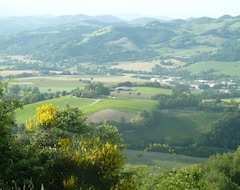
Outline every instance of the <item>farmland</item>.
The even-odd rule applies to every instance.
[[[70,91],[76,88],[82,88],[86,85],[85,81],[92,82],[100,82],[104,83],[108,85],[113,85],[118,83],[127,81],[144,83],[146,80],[136,78],[132,78],[131,75],[118,76],[96,75],[59,75],[55,76],[49,76],[33,77],[21,78],[17,78],[11,83],[13,84],[17,84],[21,86],[25,86],[38,87],[41,91],[42,92],[46,92],[50,91],[54,92],[63,90]],[[4,71],[3,73],[7,75],[13,75],[18,72],[19,73],[23,71]]]
[[[239,62],[228,62],[228,63],[213,61],[210,61],[206,62],[199,62],[192,65],[186,67],[186,69],[190,71],[195,73],[200,72],[206,71],[208,70],[212,70],[213,73],[218,74],[223,74],[234,75],[239,77],[240,75],[240,69]]]
[[[87,99],[68,97],[63,97],[57,99],[49,100],[32,104],[24,106],[24,110],[18,110],[16,113],[17,123],[25,123],[26,119],[32,117],[35,113],[36,108],[41,105],[50,103],[57,106],[63,106],[67,104],[71,106],[78,107],[88,116],[99,111],[106,109],[110,109],[117,110],[128,113],[135,114],[145,109],[148,110],[152,108],[156,103],[156,101],[152,100],[146,100],[143,102],[142,100],[134,99],[127,99],[123,100],[113,99],[104,99],[97,101],[93,99]],[[102,118],[103,122],[104,118]]]
[[[174,167],[181,167],[193,164],[203,163],[208,160],[206,159],[208,158],[189,157],[190,156],[178,155],[174,155],[169,153],[151,152],[145,152],[145,153],[141,155],[142,152],[141,151],[131,150],[126,150],[127,161],[129,164],[136,165],[146,165],[151,166],[156,165],[162,168],[166,169],[170,169]]]

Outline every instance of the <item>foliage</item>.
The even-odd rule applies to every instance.
[[[161,94],[157,97],[159,101],[158,108],[159,109],[180,109],[193,108],[197,108],[200,102],[200,100],[198,96],[191,93],[188,86],[179,84],[173,88],[173,92],[172,95],[163,95]]]
[[[108,189],[118,181],[122,167],[125,162],[125,157],[123,153],[124,147],[122,143],[120,135],[115,127],[106,125],[96,127],[94,126],[91,127],[86,125],[85,118],[80,110],[67,105],[63,108],[55,107],[51,104],[46,104],[36,109],[36,115],[27,122],[25,130],[18,134],[15,143],[21,147],[20,152],[15,157],[12,164],[8,169],[9,171],[8,175],[3,178],[11,188],[13,180],[17,188],[22,188],[26,185],[34,185],[35,189],[40,189],[42,183],[45,189],[77,189],[81,188],[86,189],[90,188],[99,189],[107,188]],[[17,152],[11,152],[14,154]]]
[[[88,85],[83,89],[79,89],[79,88],[73,90],[72,93],[73,95],[77,97],[88,98],[97,98],[101,96],[106,96],[110,94],[110,91],[108,87],[104,87],[102,83],[92,83]]]
[[[128,165],[125,169],[123,174],[126,176],[120,181],[120,188],[118,183],[115,187],[115,189],[133,190],[137,189],[146,190],[155,190],[164,189],[173,190],[177,189],[182,190],[189,189],[210,190],[208,184],[204,181],[203,177],[203,172],[200,166],[196,165],[175,169],[167,170],[167,171],[155,166],[150,167],[144,166],[130,166]]]
[[[233,153],[224,153],[223,155],[217,154],[213,156],[211,156],[209,160],[205,163],[203,167],[204,169],[204,178],[211,184],[211,188],[214,189],[225,190],[240,189],[240,178],[239,159],[240,147]]]
[[[205,144],[209,146],[221,147],[236,150],[240,143],[239,137],[240,133],[240,124],[239,126],[240,120],[240,115],[239,111],[236,111],[236,112],[225,115],[224,117],[212,126],[212,130],[208,133],[205,136]]]
[[[8,81],[3,81],[5,82],[0,82],[0,153],[1,151],[0,158],[0,184],[2,180],[7,174],[9,169],[8,167],[11,162],[14,158],[11,154],[11,149],[14,149],[13,144],[13,139],[11,136],[12,130],[15,124],[14,110],[22,107],[22,102],[8,94],[6,91],[8,85]]]

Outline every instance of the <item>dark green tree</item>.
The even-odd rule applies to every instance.
[[[10,96],[6,91],[8,84],[7,80],[3,82],[0,82],[0,153],[1,151],[0,158],[0,183],[7,181],[6,176],[8,176],[8,173],[10,169],[10,166],[12,163],[14,155],[12,155],[12,151],[11,151],[13,144],[12,130],[15,125],[15,121],[14,112],[17,108],[21,108],[22,104],[19,100],[15,98]]]
[[[237,148],[240,144],[240,113],[238,110],[237,112],[229,114],[228,114],[225,116],[215,124],[213,125],[212,129],[209,133],[205,135],[205,141],[206,145],[230,149],[237,149]]]

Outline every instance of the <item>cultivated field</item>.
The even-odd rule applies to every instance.
[[[39,88],[41,92],[53,92],[67,90],[65,91],[70,92],[74,89],[79,88],[85,88],[83,87],[87,84],[83,81],[96,82],[101,82],[105,84],[106,85],[114,85],[121,82],[125,82],[127,81],[141,83],[149,82],[149,80],[146,80],[137,78],[133,78],[132,75],[117,76],[95,75],[57,75],[55,76],[46,76],[36,77],[18,78],[13,81],[13,84],[17,84],[20,86],[37,87]],[[13,75],[13,71],[3,71],[1,72],[8,73],[12,73]],[[18,72],[20,73],[14,73],[16,74],[20,74],[23,72],[19,71]]]
[[[153,67],[156,67],[154,66],[158,65],[165,68],[173,68],[180,67],[185,65],[185,63],[177,60],[175,59],[166,59],[165,62],[171,62],[174,64],[170,66],[160,64],[161,60],[152,61],[148,62],[124,62],[117,64],[119,65],[112,66],[112,68],[123,69],[123,70],[136,71],[142,71],[151,72]]]
[[[224,63],[226,62],[211,61],[207,61],[209,62],[200,62],[190,65],[184,68],[192,72],[196,73],[210,70],[210,69],[216,74],[225,74],[234,76],[240,76],[240,62],[230,62]]]
[[[31,70],[4,70],[0,72],[1,76],[7,76],[12,75],[12,76],[21,74],[26,73],[31,73],[31,74],[36,72],[32,70]]]
[[[43,101],[27,105],[25,105],[23,109],[18,109],[16,112],[16,120],[18,124],[26,123],[25,122],[25,121],[35,115],[36,111],[36,108],[42,105],[47,104],[52,104],[55,106],[63,106],[67,104],[71,105],[69,106],[84,107],[92,104],[97,100],[91,99],[81,99],[70,97],[63,97],[59,98],[49,100]]]
[[[17,123],[25,123],[26,119],[32,117],[35,113],[36,108],[44,104],[50,103],[56,106],[65,106],[63,105],[69,104],[70,106],[79,107],[83,112],[86,116],[89,116],[97,112],[108,109],[114,110],[116,110],[111,114],[115,117],[111,118],[114,120],[119,120],[130,115],[136,114],[143,110],[148,110],[155,106],[157,102],[158,101],[152,100],[146,100],[142,101],[141,99],[104,99],[100,100],[80,98],[67,97],[64,97],[60,98],[44,101],[39,102],[24,106],[24,110],[17,110],[16,115]],[[95,114],[94,116],[98,118],[98,121],[102,121],[106,120],[105,116],[106,115],[100,112],[97,117]],[[117,115],[115,111],[120,112],[122,113]],[[109,116],[111,115],[108,111]],[[125,114],[123,113],[122,112],[125,112]]]

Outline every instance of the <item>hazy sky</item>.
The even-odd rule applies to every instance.
[[[73,15],[77,14],[96,15],[110,14],[114,15],[123,14],[140,14],[148,16],[166,16],[174,18],[179,18],[200,17],[204,16],[215,17],[215,18],[227,14],[234,16],[240,15],[240,0],[0,0],[0,16],[18,16],[41,15],[45,14],[60,15]]]

